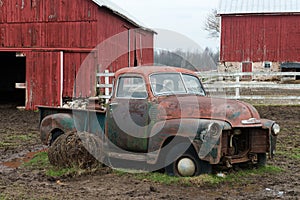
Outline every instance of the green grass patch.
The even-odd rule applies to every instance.
[[[5,148],[6,147],[12,147],[16,146],[16,144],[9,142],[4,142],[0,141],[0,147],[4,148],[3,147]]]
[[[59,177],[69,175],[83,174],[82,170],[75,167],[65,168],[56,167],[50,164],[49,159],[48,161],[48,156],[47,152],[39,152],[29,161],[24,163],[23,166],[23,167],[33,169],[41,169],[41,168],[45,170],[45,174],[49,176],[55,177]]]
[[[52,167],[54,168],[51,168],[46,171],[46,175],[54,177],[60,177],[68,175],[74,175],[78,174],[79,170],[78,169],[74,167],[70,168],[58,168]]]
[[[6,195],[0,193],[0,200],[7,200],[8,199]]]
[[[266,174],[276,174],[284,171],[283,169],[275,166],[267,165],[264,167],[262,167],[255,169],[241,170],[234,173],[231,173],[227,175],[224,179],[225,181],[230,182],[239,182],[244,179],[249,177],[253,177],[260,176]]]
[[[205,174],[195,177],[175,177],[160,173],[136,173],[132,175],[139,180],[146,180],[163,184],[168,185],[196,186],[198,187],[203,186],[216,186],[220,184],[225,182],[232,183],[236,183],[245,182],[246,179],[253,178],[266,174],[274,174],[279,173],[284,170],[275,166],[268,165],[257,169],[242,170],[223,176],[225,177],[220,177],[214,174],[212,175]],[[127,172],[116,170],[114,170],[114,173],[121,176],[128,174]]]
[[[40,152],[36,154],[35,154],[33,158],[29,161],[24,163],[23,166],[27,168],[37,169],[38,168],[47,168],[51,167],[51,165],[48,159],[48,155],[47,152]]]
[[[288,157],[290,159],[296,160],[300,160],[300,148],[292,148],[287,151],[278,150],[276,153],[276,154]]]
[[[34,134],[31,133],[24,135],[12,135],[6,138],[9,140],[17,140],[24,141],[28,141],[32,139],[38,137]]]

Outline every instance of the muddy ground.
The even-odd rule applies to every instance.
[[[8,106],[2,105],[0,108],[0,151],[0,182],[0,200],[7,199],[105,199],[221,199],[300,199],[300,160],[299,156],[300,140],[300,106],[292,106],[258,107],[261,116],[267,118],[275,120],[281,125],[282,129],[278,142],[277,155],[274,160],[268,160],[268,164],[282,168],[285,171],[273,174],[253,175],[247,177],[243,177],[243,180],[236,183],[222,183],[214,186],[206,185],[199,187],[176,185],[169,185],[161,184],[147,180],[139,180],[134,175],[126,174],[121,176],[106,170],[101,170],[92,174],[73,177],[66,177],[58,180],[52,177],[47,176],[44,169],[29,170],[23,167],[11,168],[5,167],[3,163],[8,163],[20,157],[26,157],[27,152],[34,152],[45,148],[40,142],[38,130],[38,124],[39,112],[21,111],[16,110],[14,106]]]

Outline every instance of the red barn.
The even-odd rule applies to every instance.
[[[237,72],[274,71],[279,71],[290,67],[294,70],[300,70],[300,38],[300,4],[298,0],[221,0],[218,13],[221,17],[221,43],[220,60],[222,64],[218,70],[222,72],[226,71]]]
[[[83,97],[94,96],[96,92],[96,72],[101,72],[105,69],[112,71],[125,67],[150,64],[154,63],[153,40],[155,32],[142,26],[125,12],[107,0],[1,0],[0,5],[0,60],[1,64],[0,83],[0,101],[10,103],[14,101],[25,103],[27,109],[35,109],[36,105],[61,106],[64,99],[72,97]],[[84,83],[83,87],[80,82]]]

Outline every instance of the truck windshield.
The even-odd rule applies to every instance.
[[[169,95],[184,94],[191,94],[205,96],[205,93],[203,88],[198,78],[192,75],[187,74],[173,73],[162,73],[158,74],[154,74],[150,76],[150,81],[152,90],[155,96]]]

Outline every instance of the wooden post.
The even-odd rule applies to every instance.
[[[108,75],[105,76],[105,85],[108,85],[109,83],[109,75],[108,77],[109,70],[105,70],[104,73]],[[105,87],[105,96],[109,96],[110,94],[109,87],[107,87],[109,86]],[[109,99],[104,100],[106,101],[107,104]]]
[[[235,88],[236,91],[234,92],[236,92],[235,97],[237,99],[241,98],[240,97],[240,88],[238,87]],[[240,80],[240,76],[238,74],[236,77],[236,84],[239,84]]]

